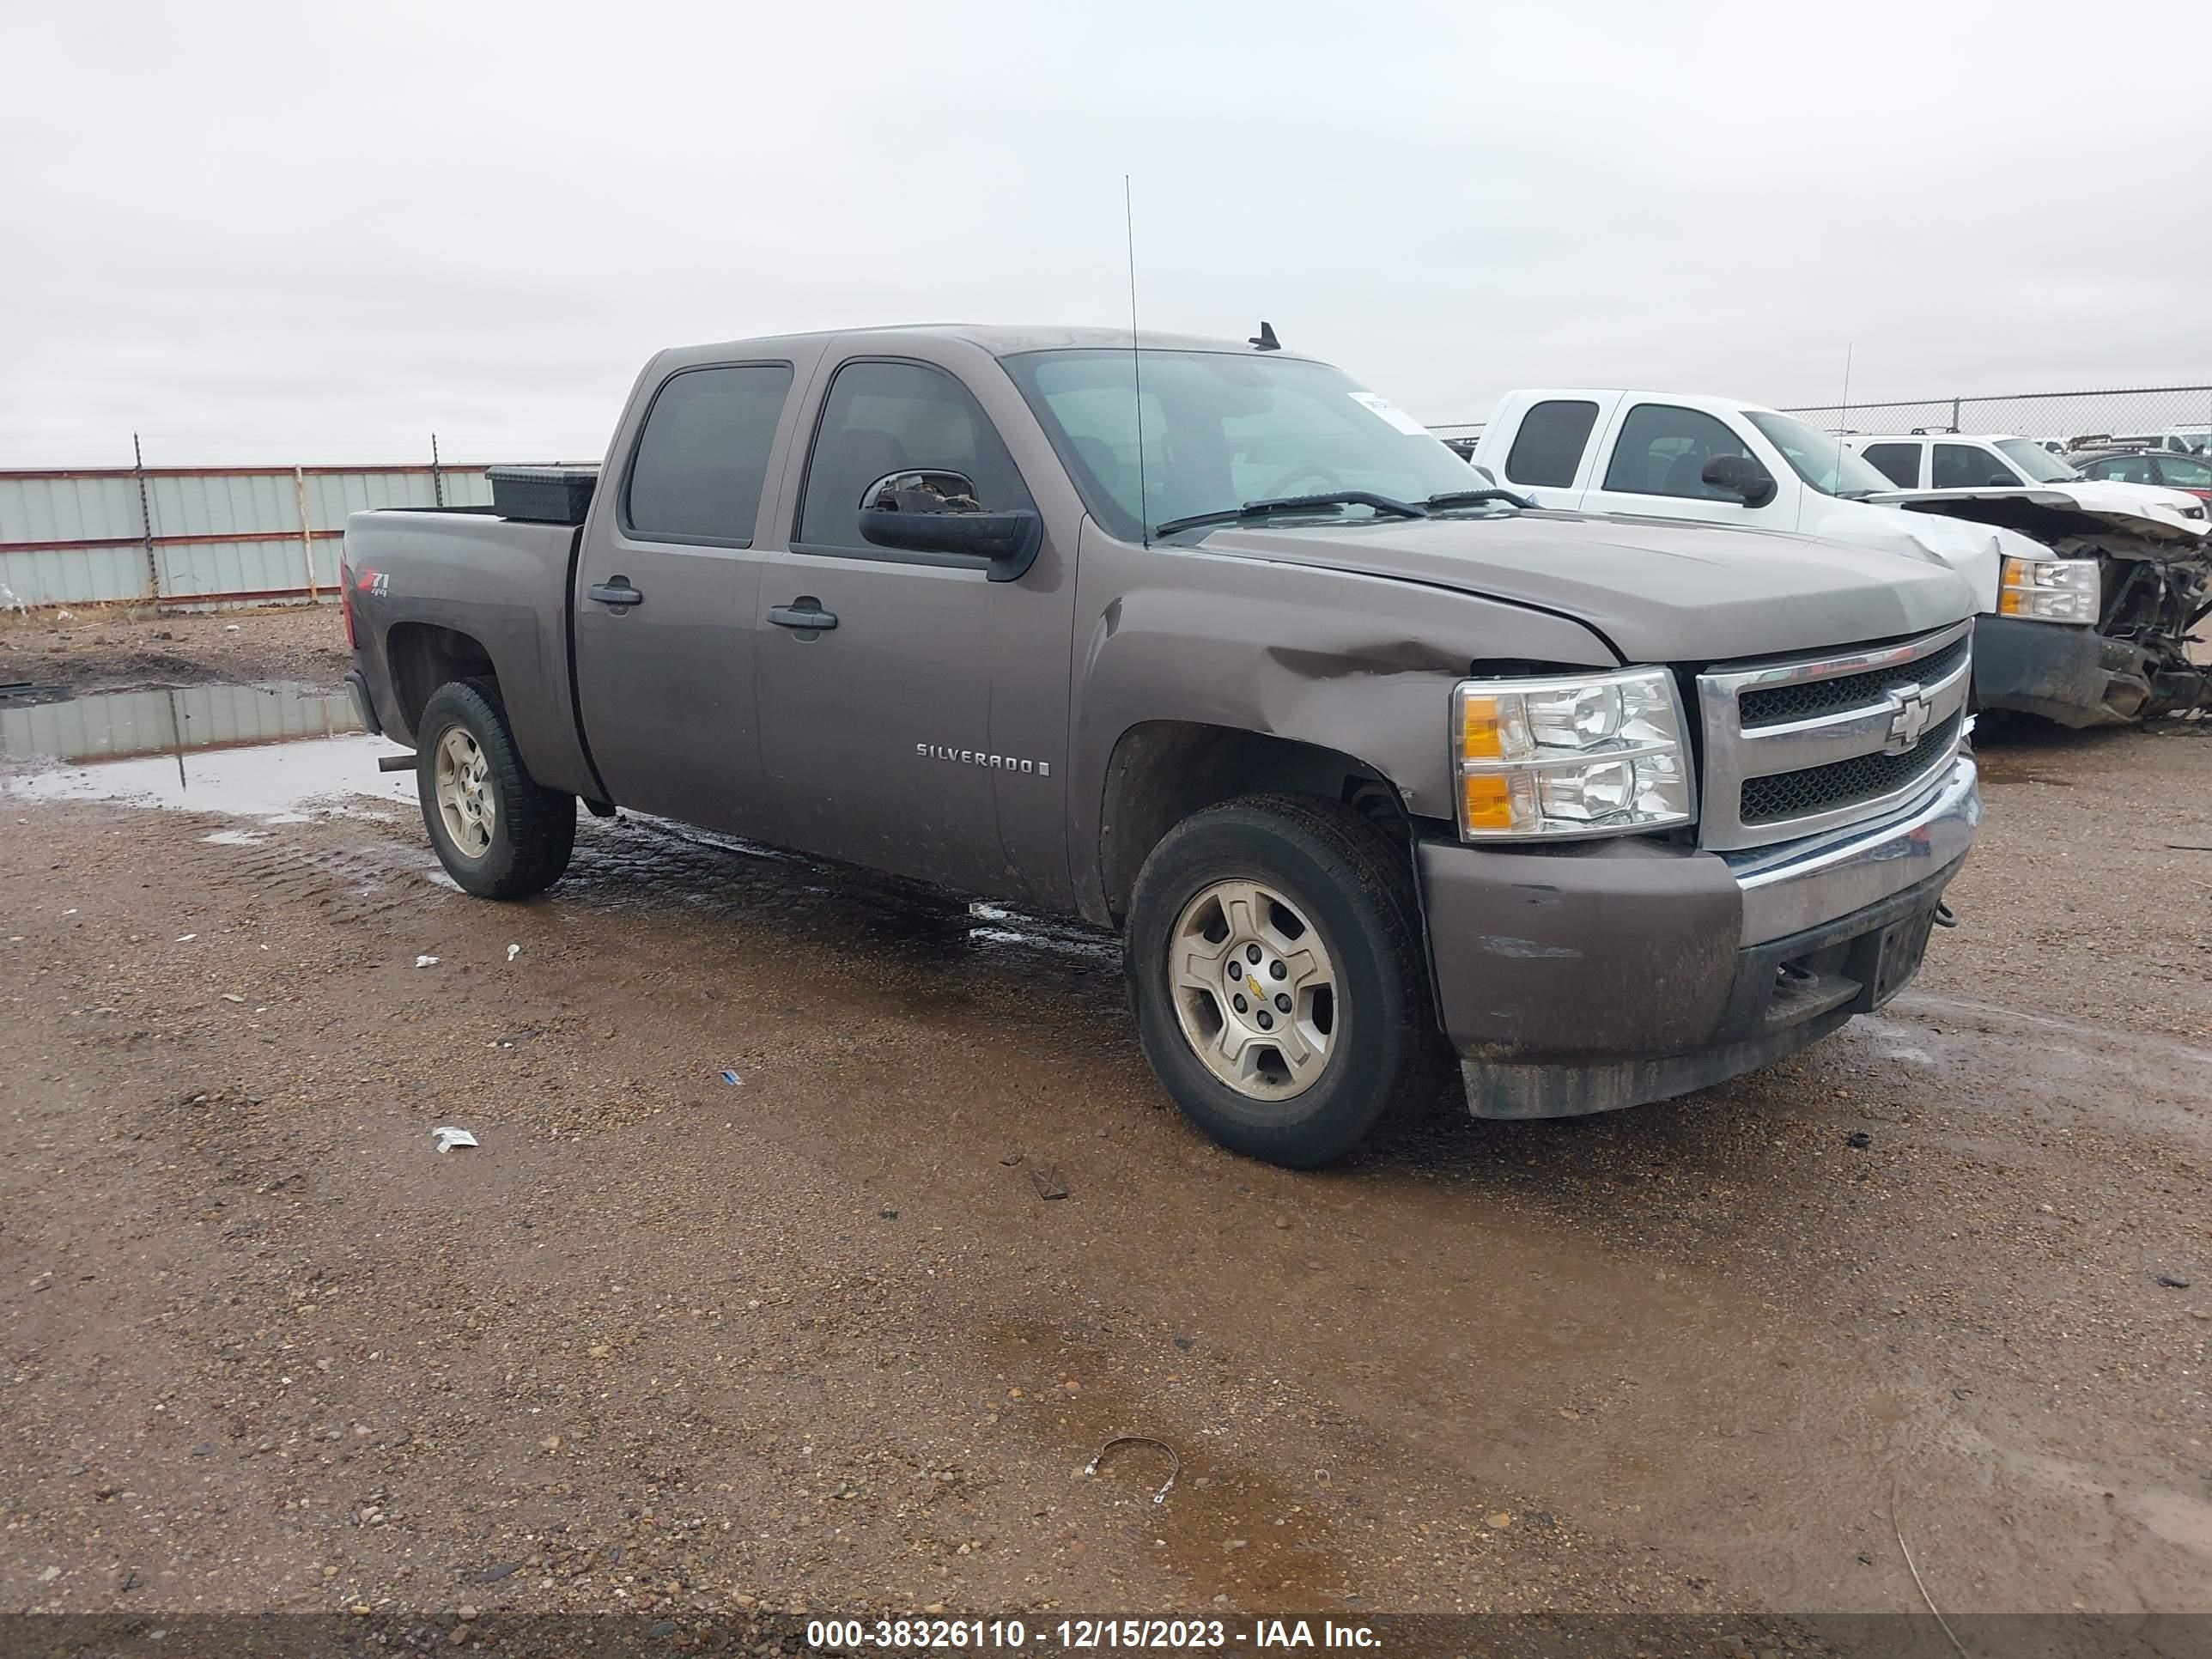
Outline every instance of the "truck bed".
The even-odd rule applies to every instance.
[[[375,714],[395,740],[412,744],[411,712],[428,692],[412,667],[412,653],[432,649],[435,636],[408,630],[458,630],[481,641],[501,664],[501,688],[516,740],[530,773],[545,786],[593,799],[603,795],[580,738],[569,660],[568,595],[580,526],[515,520],[476,510],[374,510],[349,515],[343,558],[354,584],[382,583],[378,591],[394,623],[389,635],[361,640],[371,660],[368,684],[380,690]]]

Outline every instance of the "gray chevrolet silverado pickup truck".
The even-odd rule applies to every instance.
[[[1973,594],[1940,563],[1765,532],[1529,509],[1338,369],[1275,347],[1096,330],[927,327],[757,339],[663,352],[640,376],[601,468],[538,480],[514,474],[493,509],[357,513],[346,527],[344,596],[364,721],[413,750],[426,825],[446,869],[471,894],[519,899],[562,875],[581,803],[604,817],[617,805],[1087,920],[1121,933],[1141,1047],[1182,1110],[1232,1149],[1301,1168],[1346,1153],[1394,1104],[1434,1099],[1452,1067],[1477,1115],[1564,1115],[1674,1097],[1789,1054],[1892,996],[1917,967],[1980,815],[1966,714]]]

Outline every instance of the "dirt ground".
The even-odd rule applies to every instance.
[[[350,664],[341,616],[334,605],[301,605],[185,615],[158,615],[146,607],[92,606],[58,612],[0,613],[0,685],[22,682],[91,691],[229,683],[283,681],[335,688]]]
[[[1232,1158],[1182,1126],[1140,1061],[1110,940],[633,820],[585,822],[572,874],[538,902],[497,907],[453,891],[365,738],[342,751],[374,799],[287,823],[92,802],[0,801],[0,1610],[240,1609],[1382,1611],[1537,1608],[1920,1611],[1899,1539],[1945,1612],[2212,1609],[2212,724],[2134,732],[2014,736],[1984,751],[1990,821],[1922,978],[1896,1005],[1774,1070],[1680,1102],[1570,1122],[1451,1125],[1391,1138],[1340,1170],[1301,1176]],[[131,684],[159,646],[202,677],[336,680],[329,612],[108,624],[12,677]],[[429,1131],[450,1123],[482,1145],[440,1156]]]

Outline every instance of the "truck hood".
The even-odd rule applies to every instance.
[[[1203,538],[1204,553],[1347,570],[1531,605],[1580,620],[1607,638],[1629,662],[1705,661],[1834,647],[1930,630],[1974,614],[1974,597],[1966,580],[1930,554],[1909,545],[1893,552],[1812,537],[1705,524],[1540,510],[1506,516],[1370,521],[1305,528],[1274,526],[1223,526]]]
[[[2157,540],[2202,541],[2208,534],[2208,520],[2201,515],[2207,504],[2185,493],[2150,486],[2087,481],[2077,483],[1975,489],[1898,490],[1870,495],[1866,500],[1924,513],[1960,512],[1960,516],[1977,517],[1982,513],[1967,503],[2019,502],[2058,518],[2074,515],[2079,532],[2119,531]]]

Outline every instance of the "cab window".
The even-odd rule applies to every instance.
[[[1980,489],[2014,486],[2020,482],[2011,465],[1990,452],[1978,446],[1938,443],[1933,446],[1930,486],[1935,489]]]
[[[859,360],[840,368],[824,401],[807,466],[801,508],[793,542],[817,550],[850,552],[874,558],[911,561],[920,556],[876,547],[861,536],[859,521],[864,499],[879,480],[906,471],[957,472],[972,483],[979,506],[990,512],[1030,507],[1034,505],[1000,435],[966,387],[942,368],[906,361]]]
[[[1921,445],[1902,442],[1869,444],[1862,450],[1862,457],[1899,488],[1913,489],[1917,487]]]
[[[1522,484],[1565,487],[1574,483],[1579,463],[1598,413],[1598,404],[1588,400],[1552,399],[1534,404],[1524,416],[1504,465],[1507,480]]]
[[[755,532],[770,452],[793,371],[787,363],[688,368],[670,377],[655,395],[634,453],[622,502],[623,531],[638,539],[743,547],[750,545]]]
[[[1701,412],[1678,406],[1645,404],[1636,406],[1624,422],[1607,469],[1603,487],[1611,491],[1739,502],[1736,494],[1703,483],[1701,474],[1706,463],[1719,456],[1749,456],[1746,445],[1719,420]]]

